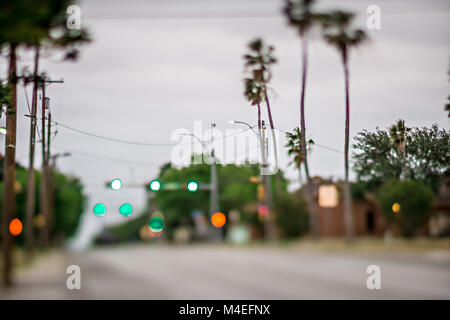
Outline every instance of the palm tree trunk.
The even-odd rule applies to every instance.
[[[34,241],[33,236],[33,221],[35,206],[35,185],[34,162],[34,157],[35,145],[37,104],[38,78],[39,54],[39,47],[35,47],[34,74],[34,80],[32,102],[30,133],[29,163],[28,169],[26,202],[25,239],[28,257],[32,255]]]
[[[346,106],[345,123],[345,145],[344,149],[345,155],[345,171],[344,194],[344,213],[345,223],[346,237],[348,241],[352,240],[354,235],[353,224],[352,208],[350,191],[349,178],[349,143],[350,113],[349,90],[349,81],[348,58],[348,53],[346,48],[342,50],[342,57],[344,70],[345,82],[345,102]]]
[[[303,157],[303,161],[305,172],[306,178],[308,183],[310,182],[310,178],[308,164],[307,160],[306,139],[306,132],[305,109],[305,94],[306,88],[307,66],[307,40],[305,35],[302,36],[302,85],[301,89],[300,110],[300,117],[301,139]]]
[[[2,220],[3,244],[2,248],[3,258],[3,284],[7,287],[12,286],[13,252],[13,244],[14,240],[9,231],[9,224],[16,214],[16,198],[14,185],[15,185],[16,166],[15,161],[16,133],[17,90],[16,89],[17,85],[16,62],[16,44],[10,44],[9,67],[8,73],[9,77],[8,83],[11,97],[10,104],[7,109],[6,118],[6,124],[7,130],[5,142],[4,174],[3,197],[3,213]]]
[[[258,111],[258,128],[260,131],[262,127],[261,122],[261,109],[260,104],[257,105]]]
[[[278,162],[277,147],[276,140],[275,129],[271,113],[271,110],[269,101],[267,93],[267,89],[265,89],[265,101],[267,106],[269,122],[271,128],[271,132],[273,143],[274,154],[276,171],[276,189],[277,193],[279,192],[280,182],[278,167]]]
[[[318,218],[314,196],[314,187],[311,182],[307,158],[306,139],[306,131],[305,108],[305,95],[306,89],[307,67],[307,40],[306,35],[302,35],[302,81],[300,105],[300,118],[301,138],[302,154],[304,167],[307,183],[307,189],[305,195],[308,205],[308,210],[310,217],[310,231],[313,237],[318,237]]]

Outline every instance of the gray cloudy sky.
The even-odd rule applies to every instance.
[[[48,58],[42,68],[54,79],[64,78],[65,84],[53,84],[48,88],[54,120],[92,133],[120,139],[144,142],[170,143],[171,132],[180,128],[193,129],[194,120],[204,121],[206,127],[213,120],[221,130],[237,128],[227,122],[231,119],[238,119],[252,123],[256,122],[256,110],[247,103],[242,94],[242,56],[248,41],[258,36],[275,45],[279,63],[275,66],[271,86],[274,91],[272,104],[275,126],[287,131],[299,125],[300,43],[295,31],[289,28],[279,12],[282,1],[274,0],[213,1],[209,0],[179,1],[108,1],[81,1],[83,24],[91,30],[94,42],[83,49],[80,60],[76,63],[60,63],[55,56]],[[365,28],[367,5],[379,5],[382,13],[382,30],[368,30],[372,42],[352,53],[350,66],[351,84],[351,136],[364,129],[373,130],[378,126],[387,127],[399,118],[404,118],[409,126],[429,126],[434,123],[448,128],[449,124],[443,109],[449,91],[448,80],[450,37],[450,2],[437,0],[409,1],[384,0],[330,1],[318,1],[321,8],[348,8],[358,13],[358,24]],[[91,212],[93,202],[104,201],[112,213],[109,221],[121,219],[116,210],[121,203],[127,201],[139,208],[144,205],[144,191],[133,189],[112,192],[103,188],[104,181],[118,176],[126,183],[141,183],[155,176],[159,166],[170,159],[171,148],[127,145],[105,141],[82,135],[60,127],[53,143],[53,152],[72,151],[72,157],[59,160],[58,166],[62,171],[81,177],[90,199],[87,211]],[[344,131],[344,87],[342,70],[338,54],[318,38],[313,38],[309,47],[310,59],[306,110],[308,134],[320,145],[343,151]],[[311,174],[338,178],[343,176],[344,169],[343,154],[315,146],[310,159]],[[17,160],[27,165],[29,126],[22,87],[19,93],[19,108]],[[95,230],[103,222],[88,214],[83,224]],[[30,65],[31,55],[23,53],[20,66]],[[285,150],[281,150],[281,168],[285,168],[288,161]],[[102,158],[122,159],[131,163],[114,162]],[[287,171],[290,178],[296,179],[296,173],[291,169]],[[6,62],[2,61],[2,75]]]

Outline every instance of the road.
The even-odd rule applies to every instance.
[[[0,298],[5,299],[189,299],[450,299],[450,257],[448,252],[403,254],[383,253],[361,253],[344,251],[332,252],[320,250],[302,250],[290,248],[281,248],[210,246],[131,246],[125,247],[95,249],[84,253],[68,254],[54,253],[38,260],[30,269],[20,270],[17,275],[17,285],[15,289],[0,292]],[[66,285],[66,267],[72,263],[81,267],[81,290],[67,290]],[[374,264],[381,268],[381,290],[370,290],[366,288],[367,267]]]

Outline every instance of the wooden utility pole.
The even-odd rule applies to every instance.
[[[10,47],[8,75],[8,86],[10,90],[11,99],[6,111],[6,127],[5,148],[3,186],[3,203],[2,226],[2,242],[3,266],[2,275],[3,284],[6,288],[12,286],[13,256],[13,244],[14,240],[9,230],[10,221],[15,217],[16,213],[15,177],[16,175],[15,151],[16,143],[16,124],[17,102],[17,94],[16,89],[17,85],[16,58],[16,44],[11,44]]]
[[[47,165],[46,138],[46,111],[47,103],[45,92],[45,87],[46,79],[43,80],[42,94],[41,117],[41,126],[42,134],[41,132],[42,154],[42,162],[41,179],[40,206],[41,210],[41,214],[44,218],[44,225],[41,232],[41,241],[44,248],[48,246],[49,239],[48,236],[48,213],[47,182]]]
[[[32,107],[30,117],[30,131],[29,154],[29,163],[27,181],[26,206],[25,231],[25,239],[27,254],[29,258],[32,254],[34,242],[33,236],[33,220],[35,212],[35,184],[34,163],[36,128],[37,120],[36,116],[37,112],[37,103],[38,83],[39,85],[38,76],[39,51],[39,47],[35,47],[34,71],[32,103]]]
[[[51,117],[49,107],[49,98],[46,97],[45,92],[45,83],[63,83],[63,80],[51,80],[43,79],[42,96],[42,160],[43,158],[41,177],[41,214],[43,215],[45,223],[42,229],[41,238],[42,244],[44,248],[49,247],[49,241],[51,225],[51,206],[50,202],[51,198],[50,189],[50,176],[49,167],[50,151],[51,129]],[[45,128],[46,126],[46,109],[48,109],[48,118],[47,137]]]

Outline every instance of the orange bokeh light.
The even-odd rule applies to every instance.
[[[19,219],[15,218],[10,222],[9,229],[11,234],[15,236],[19,235],[22,232],[23,228],[22,222]]]
[[[226,218],[224,214],[221,212],[217,212],[213,214],[211,218],[211,222],[214,227],[219,228],[224,226],[226,222]]]

